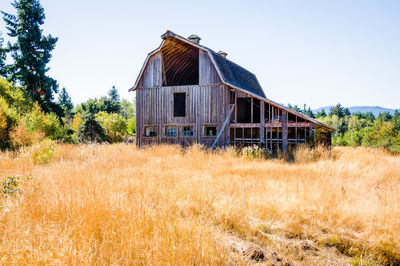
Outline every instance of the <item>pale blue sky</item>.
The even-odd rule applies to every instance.
[[[113,84],[117,87],[122,97],[130,99],[135,95],[127,91],[134,83],[148,52],[156,48],[161,42],[160,35],[169,29],[185,37],[193,33],[200,35],[202,44],[216,51],[223,50],[228,53],[228,58],[251,71],[256,75],[268,98],[281,103],[306,104],[314,108],[341,103],[346,106],[363,105],[378,105],[391,108],[400,108],[400,1],[323,1],[139,1],[117,0],[112,1],[72,0],[65,1],[43,0],[42,4],[46,13],[45,31],[59,38],[53,57],[49,74],[59,81],[60,87],[66,87],[76,104],[89,98],[104,96]],[[0,10],[12,11],[8,0],[0,2]],[[0,31],[4,33],[4,23],[0,22]]]

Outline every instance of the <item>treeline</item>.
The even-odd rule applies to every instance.
[[[97,99],[93,99],[74,107],[67,90],[63,88],[59,91],[59,83],[47,74],[52,52],[58,39],[50,35],[44,36],[42,27],[45,17],[44,11],[39,0],[16,0],[11,4],[15,8],[16,14],[1,12],[6,26],[6,32],[10,40],[6,45],[0,30],[0,149],[17,149],[21,147],[31,145],[44,139],[48,139],[71,143],[84,142],[120,142],[135,134],[135,105],[133,101],[121,100],[115,86],[109,91],[109,95]]]
[[[383,148],[393,152],[400,153],[400,111],[397,109],[393,115],[387,112],[381,113],[376,118],[372,112],[362,113],[359,112],[351,114],[348,109],[338,104],[331,109],[328,114],[323,110],[314,114],[309,106],[307,109],[306,106],[302,109],[297,106],[293,106],[289,104],[288,106],[294,110],[305,114],[333,127],[337,130],[333,135],[332,140],[332,144],[339,146],[361,146],[379,148]]]

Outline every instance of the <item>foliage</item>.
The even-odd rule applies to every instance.
[[[84,103],[80,104],[76,107],[75,112],[78,113],[84,114],[85,112],[89,112],[93,114],[96,114],[102,111],[109,113],[119,113],[120,111],[120,103],[116,102],[110,98],[106,97],[101,97],[100,99],[94,98],[96,99],[90,99]]]
[[[134,136],[136,133],[136,117],[132,117],[127,120],[127,131],[129,135]]]
[[[63,87],[58,96],[58,102],[61,108],[62,108],[64,112],[64,116],[70,117],[73,107],[73,104],[71,98],[65,88]]]
[[[18,148],[26,146],[29,146],[43,139],[44,137],[44,133],[40,130],[35,131],[32,133],[28,132],[28,130],[24,122],[20,121],[16,127],[14,127],[10,134],[11,143],[13,148]]]
[[[2,12],[3,16],[9,36],[14,39],[14,43],[9,42],[6,48],[6,52],[11,54],[13,60],[12,64],[6,66],[5,69],[9,80],[18,81],[24,89],[26,97],[38,103],[43,111],[47,113],[54,112],[61,116],[62,112],[61,108],[53,101],[53,93],[57,93],[58,85],[56,80],[46,75],[49,69],[46,65],[50,62],[51,56],[51,52],[55,47],[57,39],[49,35],[43,37],[43,31],[41,27],[44,23],[45,16],[43,7],[40,4],[39,0],[16,0],[11,4],[16,10],[18,14],[14,15]]]
[[[88,111],[83,115],[82,120],[83,120],[78,133],[78,138],[80,142],[103,142],[107,140],[107,135],[106,137],[105,131],[101,124],[95,119],[95,115],[92,113]]]
[[[62,125],[62,124],[56,114],[52,113],[46,114],[42,111],[38,104],[35,104],[32,110],[25,116],[24,120],[27,126],[28,131],[32,133],[39,130],[44,133],[46,137],[55,140],[70,140],[69,136],[71,133],[67,125]]]
[[[120,114],[127,119],[128,119],[132,118],[136,116],[136,104],[135,97],[132,102],[129,101],[125,99],[122,100],[120,104],[121,108],[120,110]]]
[[[106,135],[107,134],[109,142],[120,142],[124,140],[127,133],[127,122],[125,118],[119,114],[113,113],[110,114],[105,112],[99,112],[96,116],[96,120],[99,121],[102,126],[105,130]]]
[[[116,90],[115,86],[112,86],[112,89],[108,92],[108,96],[111,97],[109,98],[115,102],[119,103],[120,101],[120,96],[117,89]]]
[[[329,116],[317,116],[318,120],[337,129],[336,130],[333,135],[332,144],[339,146],[361,146],[378,148],[382,148],[395,153],[400,153],[400,112],[397,110],[393,116],[388,113],[382,113],[376,118],[371,112],[365,113],[358,112],[351,115],[348,109],[339,104],[332,108]]]
[[[2,36],[2,34],[0,31],[0,76],[2,76],[6,74],[5,70],[5,66],[6,54],[4,47],[3,49],[3,44],[4,40]]]
[[[20,182],[19,177],[15,176],[9,176],[5,179],[7,180],[2,181],[2,186],[1,191],[2,193],[5,197],[12,196],[17,192],[19,191],[19,190],[18,186]]]
[[[335,115],[339,118],[342,118],[346,116],[350,116],[351,115],[349,109],[344,107],[339,103],[340,104],[338,104],[332,108],[331,107],[330,114],[328,115],[332,116]]]
[[[271,158],[272,154],[270,153],[269,149],[265,149],[261,148],[257,145],[253,145],[253,146],[244,147],[241,151],[241,155],[248,157],[246,158],[255,159],[264,159]]]
[[[320,110],[322,111],[317,112],[316,117],[318,118],[322,117],[326,117],[327,115],[324,109]]]
[[[38,143],[33,146],[32,147],[30,151],[34,165],[41,165],[50,163],[54,155],[55,151],[55,145],[53,141],[49,140],[45,140]]]

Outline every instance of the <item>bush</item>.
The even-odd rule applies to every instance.
[[[136,135],[136,117],[132,117],[128,119],[127,124],[127,131],[129,135],[134,136]]]
[[[105,130],[106,135],[107,134],[109,142],[119,142],[123,141],[128,132],[127,131],[128,128],[126,119],[122,116],[118,114],[114,113],[99,112],[96,116],[96,120],[99,121],[102,126]]]
[[[258,145],[254,145],[252,146],[244,147],[241,151],[241,155],[245,156],[252,159],[266,159],[271,158],[271,154],[269,150],[267,149],[260,148]]]
[[[13,148],[18,148],[26,146],[29,146],[43,139],[44,138],[44,134],[42,131],[38,130],[32,133],[28,132],[28,130],[24,122],[20,121],[16,127],[14,127],[14,128],[10,134],[11,143]]]
[[[18,177],[14,176],[8,176],[6,180],[2,181],[2,186],[1,191],[2,193],[5,197],[12,196],[17,192],[19,191],[18,187],[19,183],[20,182]]]
[[[54,155],[55,151],[55,143],[48,139],[38,143],[31,147],[30,152],[33,162],[36,165],[48,164],[52,159]]]

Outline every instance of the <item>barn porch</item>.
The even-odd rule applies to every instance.
[[[230,144],[236,146],[242,147],[256,145],[268,149],[275,154],[278,151],[285,151],[294,147],[299,144],[307,143],[307,140],[314,139],[320,143],[330,145],[331,133],[329,129],[305,119],[302,115],[295,112],[287,108],[269,101],[261,100],[248,94],[235,90],[231,90],[231,105],[234,109],[230,119]]]

